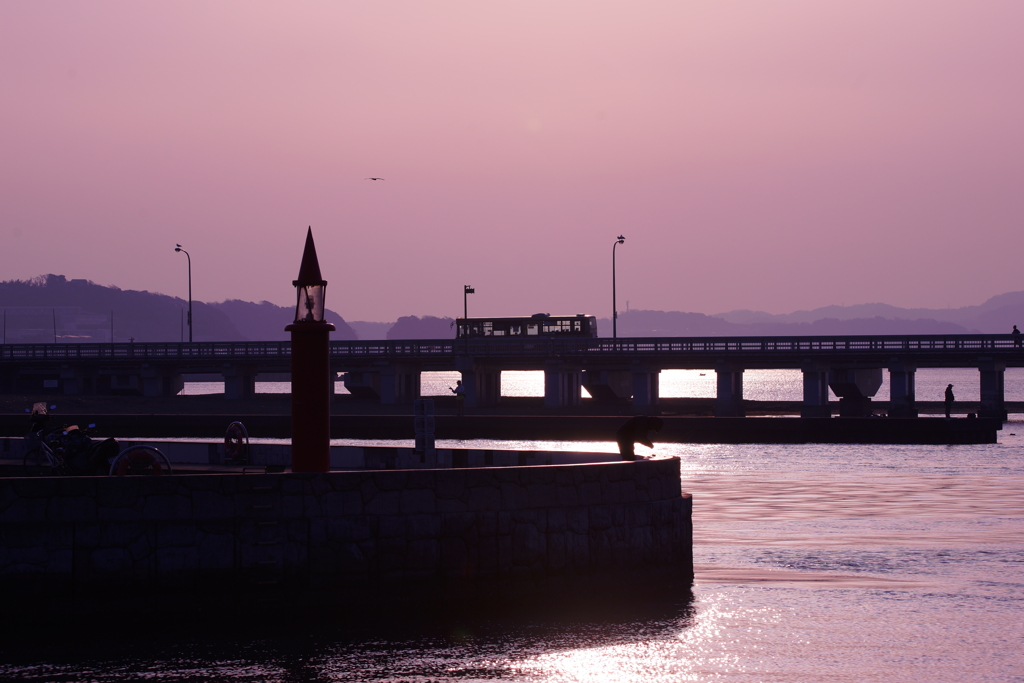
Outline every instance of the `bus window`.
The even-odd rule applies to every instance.
[[[510,327],[509,334],[512,336],[520,336],[522,333],[522,329],[521,325],[511,325]]]
[[[483,329],[482,334],[484,336],[492,336],[493,331],[493,327],[491,322],[484,322],[482,326]]]
[[[527,326],[527,336],[534,336],[538,335],[539,331],[537,323],[528,323]]]

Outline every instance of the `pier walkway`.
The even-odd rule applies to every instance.
[[[1012,335],[977,335],[934,335],[573,339],[516,337],[452,340],[334,341],[330,343],[331,369],[342,374],[351,393],[388,404],[409,403],[420,394],[420,374],[425,371],[459,371],[467,388],[467,406],[492,406],[500,402],[500,373],[504,370],[537,370],[545,372],[545,404],[551,406],[580,405],[584,386],[597,402],[629,402],[639,412],[659,404],[659,372],[668,369],[708,369],[717,373],[716,415],[737,416],[743,415],[743,373],[745,369],[785,368],[802,370],[804,379],[803,416],[825,416],[830,388],[840,399],[841,415],[863,415],[870,411],[870,400],[882,383],[883,370],[890,373],[890,415],[916,416],[914,378],[917,368],[948,367],[977,367],[979,374],[982,416],[1005,417],[1003,378],[1005,367],[1024,367],[1024,351]],[[290,342],[199,342],[191,343],[77,344],[10,344],[0,346],[0,391],[24,393],[43,390],[71,395],[128,392],[151,396],[172,396],[182,389],[184,373],[220,373],[224,378],[226,399],[252,396],[258,374],[290,372],[291,350]]]

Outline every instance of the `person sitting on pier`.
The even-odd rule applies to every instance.
[[[1017,326],[1013,324],[1013,328],[1011,333],[1013,336],[1013,343],[1014,347],[1022,347],[1021,333]]]
[[[625,423],[617,430],[616,435],[622,460],[633,461],[637,459],[634,450],[635,443],[640,443],[652,449],[653,445],[649,435],[649,431],[659,432],[664,423],[662,418],[639,415],[633,417]]]
[[[945,393],[944,404],[945,402],[945,418],[951,418],[951,412],[954,401],[953,385],[948,383]]]

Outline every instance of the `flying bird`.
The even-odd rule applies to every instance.
[[[375,181],[378,180],[385,180],[384,178],[380,177],[367,177],[369,178],[364,178],[366,179]]]

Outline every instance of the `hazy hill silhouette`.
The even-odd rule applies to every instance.
[[[1014,324],[1024,328],[1024,292],[1012,292],[991,297],[982,304],[954,309],[907,309],[879,303],[827,307],[784,314],[742,310],[715,315],[674,311],[631,310],[619,313],[618,332],[621,337],[842,335],[1008,333]],[[8,340],[53,342],[53,323],[56,319],[60,341],[109,341],[111,314],[115,341],[172,342],[188,338],[188,330],[181,325],[189,303],[183,299],[146,291],[123,290],[51,274],[28,281],[0,281],[0,308],[7,311]],[[284,327],[293,320],[294,310],[267,302],[253,303],[235,299],[217,303],[193,301],[194,341],[268,341],[289,339]],[[454,336],[450,318],[409,315],[393,323],[357,323],[364,339],[449,339]],[[338,328],[331,339],[357,339],[361,337],[338,313],[328,310],[325,317]],[[611,337],[611,320],[605,317],[598,322],[601,337]],[[34,328],[17,337],[18,325],[27,325]],[[70,321],[78,320],[74,330],[59,329]],[[51,317],[47,308],[62,311]]]
[[[295,312],[294,308],[278,306],[266,301],[255,303],[235,299],[209,305],[226,314],[245,339],[257,341],[269,341],[290,340],[290,333],[285,331],[285,327],[294,320]],[[354,340],[359,338],[355,330],[336,313],[327,308],[324,316],[326,321],[336,326],[336,331],[330,334],[331,339],[344,340]]]
[[[452,326],[453,318],[439,318],[432,316],[425,316],[421,318],[416,316],[404,316],[399,318],[386,334],[386,339],[450,339],[455,337],[455,331]]]
[[[349,324],[356,332],[360,340],[382,340],[387,339],[387,332],[394,324],[394,322],[351,321]]]
[[[714,316],[732,323],[741,324],[770,323],[810,323],[824,319],[848,320],[861,319],[873,320],[879,319],[911,321],[930,320],[940,322],[952,323],[972,332],[989,333],[1008,333],[1014,324],[1020,326],[1024,320],[1024,291],[996,295],[979,305],[941,309],[907,309],[879,303],[844,306],[829,306],[807,311],[803,310],[787,314],[772,314],[756,311],[742,310],[732,311]],[[908,327],[906,332],[895,333],[917,333]],[[868,331],[861,334],[876,334]]]
[[[183,299],[146,291],[125,290],[100,285],[84,280],[68,280],[62,275],[49,274],[29,281],[0,281],[0,308],[7,310],[7,330],[13,334],[21,320],[41,317],[19,315],[25,308],[79,308],[83,313],[104,319],[90,334],[66,334],[60,327],[65,320],[58,318],[57,338],[66,342],[85,342],[110,341],[110,319],[112,315],[114,341],[125,342],[133,338],[138,342],[175,342],[188,339],[188,327],[181,324],[188,309],[188,302]],[[292,309],[264,302],[260,304],[236,301],[211,304],[192,300],[194,341],[268,341],[289,338],[283,329],[295,317]],[[325,317],[339,328],[331,337],[341,339],[355,339],[355,333],[335,312],[327,311]],[[40,338],[27,341],[53,342],[53,334],[44,330]]]
[[[617,329],[619,337],[729,336],[871,335],[926,334],[962,334],[974,331],[955,323],[930,319],[903,320],[880,317],[840,319],[836,318],[822,318],[807,322],[776,322],[767,314],[746,316],[742,319],[770,321],[745,323],[731,322],[720,317],[694,313],[635,310],[619,313]],[[598,326],[601,337],[610,337],[612,333],[611,319],[601,319]]]

